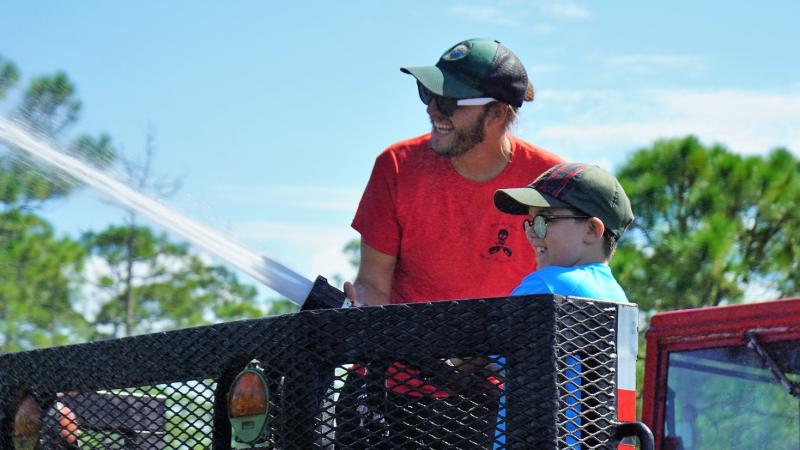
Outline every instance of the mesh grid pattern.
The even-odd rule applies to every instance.
[[[616,305],[607,303],[576,300],[558,303],[558,322],[556,336],[557,380],[559,401],[558,428],[558,448],[572,448],[579,444],[581,448],[598,448],[611,437],[612,420],[615,415],[616,357]]]
[[[21,448],[35,441],[42,448],[117,449],[228,449],[232,448],[313,449],[556,449],[580,442],[583,449],[608,448],[614,412],[614,349],[616,310],[613,305],[553,296],[520,297],[340,310],[308,311],[280,317],[242,321],[163,333],[5,355],[0,356],[0,448]],[[241,444],[233,440],[227,409],[228,391],[237,374],[253,359],[260,361],[270,393],[265,433],[259,443]]]

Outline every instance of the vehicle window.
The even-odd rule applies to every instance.
[[[670,353],[664,435],[667,448],[690,450],[713,449],[800,449],[800,399],[792,396],[770,371],[754,351],[743,346],[695,351]],[[763,345],[789,380],[797,386],[800,379],[800,342],[793,341]]]

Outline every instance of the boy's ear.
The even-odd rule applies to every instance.
[[[603,221],[596,217],[592,217],[587,220],[587,231],[586,235],[590,242],[593,242],[597,240],[602,239],[605,231],[605,227]]]

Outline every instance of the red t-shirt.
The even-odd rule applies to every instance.
[[[364,243],[383,253],[397,256],[390,298],[391,303],[400,303],[505,296],[529,273],[535,269],[535,254],[524,236],[523,217],[505,214],[494,208],[493,197],[497,189],[526,186],[547,169],[564,161],[554,154],[512,137],[512,159],[501,174],[489,181],[477,182],[465,179],[456,172],[448,158],[433,153],[428,147],[430,134],[393,144],[378,156],[352,225],[361,235]]]

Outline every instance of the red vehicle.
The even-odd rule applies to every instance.
[[[800,298],[766,302],[675,311],[655,314],[646,335],[647,345],[642,418],[655,435],[655,448],[667,450],[735,449],[800,449]]]

